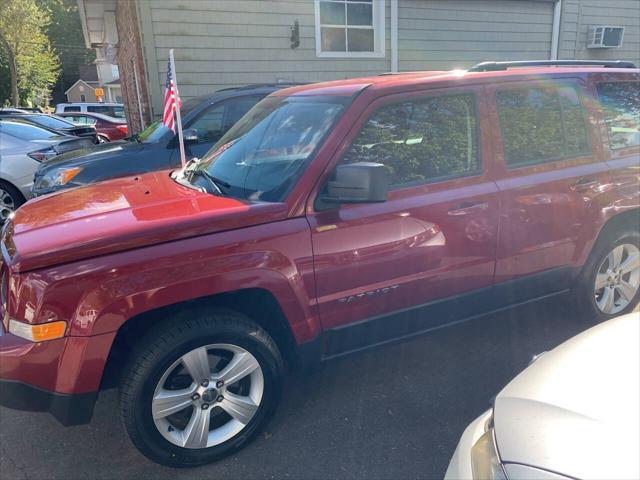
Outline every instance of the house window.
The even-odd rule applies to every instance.
[[[318,57],[385,57],[385,0],[315,0],[315,16],[316,52]]]
[[[83,94],[81,94],[80,97],[80,101],[82,102],[86,102],[86,96]]]

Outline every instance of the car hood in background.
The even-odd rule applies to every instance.
[[[524,464],[580,479],[635,479],[640,478],[639,456],[640,448],[640,314],[636,313],[603,323],[573,338],[551,351],[544,354],[503,389],[496,398],[494,412],[496,442],[501,460],[505,463]]]
[[[86,148],[76,150],[55,157],[43,164],[43,167],[67,167],[78,166],[96,161],[107,160],[111,158],[124,156],[127,157],[143,149],[144,145],[137,142],[130,142],[124,141],[94,145],[90,140],[86,139],[88,143]]]
[[[284,219],[287,214],[286,203],[247,202],[200,192],[180,185],[171,179],[169,170],[142,175],[113,180],[60,192],[31,200],[16,211],[6,241],[12,245],[13,252],[11,263],[13,271],[24,271],[184,238]]]

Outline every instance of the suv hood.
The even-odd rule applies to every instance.
[[[640,466],[638,462],[640,445],[640,314],[636,313],[603,323],[573,338],[542,356],[513,380],[496,398],[494,410],[495,435],[499,454],[503,463],[519,463],[551,471],[574,478],[587,479],[615,478],[620,479],[640,478]]]
[[[11,261],[13,271],[24,271],[208,233],[239,228],[286,218],[288,208],[282,203],[249,202],[207,194],[179,185],[171,179],[169,170],[114,180],[64,191],[31,200],[17,210],[5,240],[13,253]]]

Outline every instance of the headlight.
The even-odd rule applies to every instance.
[[[39,190],[51,188],[57,186],[62,186],[68,183],[82,171],[83,168],[77,167],[54,169],[46,173],[41,177],[37,179],[34,188]]]
[[[488,428],[484,434],[480,437],[471,449],[471,459],[472,471],[474,480],[507,480],[497,452],[494,437],[494,432],[493,428]]]

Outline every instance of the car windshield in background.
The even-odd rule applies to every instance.
[[[32,140],[36,140],[47,139],[58,136],[56,133],[39,127],[34,125],[21,122],[3,121],[0,124],[0,130],[4,133],[8,134],[20,139],[29,141]]]
[[[224,194],[243,199],[267,201],[282,201],[305,168],[317,147],[334,124],[350,99],[342,97],[269,97],[260,102],[251,110],[203,157],[203,162],[196,168],[206,170],[211,177],[222,181]],[[206,180],[199,176],[193,178],[194,182],[206,184]]]
[[[31,121],[38,124],[49,128],[56,129],[64,129],[74,127],[73,124],[61,118],[48,115],[30,115],[25,117]]]

